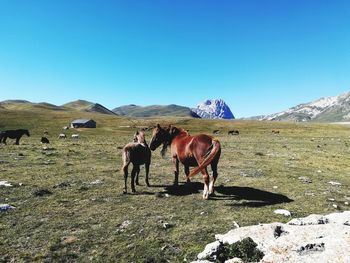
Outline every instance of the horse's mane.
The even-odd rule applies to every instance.
[[[161,150],[161,156],[164,158],[165,155],[169,146],[170,146],[173,139],[173,138],[179,134],[185,133],[188,137],[189,135],[189,134],[186,130],[182,128],[178,128],[170,125],[169,127],[165,128],[165,129],[169,135],[167,139],[163,142],[163,146]]]

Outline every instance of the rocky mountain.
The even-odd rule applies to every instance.
[[[198,118],[199,116],[191,111],[191,109],[189,108],[173,104],[169,105],[159,105],[143,106],[145,107],[135,105],[133,104],[129,104],[131,105],[126,105],[119,107],[116,108],[112,110],[115,113],[119,115],[125,116],[140,117],[152,117],[166,116],[189,117],[193,117]]]
[[[196,108],[192,108],[191,110],[202,118],[211,119],[233,119],[235,118],[230,109],[228,105],[221,99],[216,99],[212,100],[207,100],[203,102],[198,104]]]
[[[350,92],[347,92],[338,96],[330,97],[324,97],[319,99],[312,102],[300,104],[285,111],[261,117],[256,119],[263,120],[290,121],[298,121],[296,122],[307,121],[332,122],[350,121]]]

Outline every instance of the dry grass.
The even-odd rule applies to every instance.
[[[33,110],[29,111],[0,111],[0,130],[10,128],[29,128],[32,136],[23,138],[19,146],[12,145],[0,146],[0,180],[10,181],[14,187],[0,187],[0,203],[12,204],[17,209],[0,213],[0,262],[37,262],[88,262],[179,262],[193,260],[206,244],[214,239],[214,234],[225,232],[232,228],[234,220],[241,225],[248,225],[260,222],[285,221],[290,220],[272,212],[279,207],[290,210],[295,218],[312,213],[329,213],[337,210],[332,205],[337,203],[339,211],[348,209],[344,202],[349,201],[350,169],[350,139],[348,127],[332,125],[279,123],[275,122],[212,121],[185,119],[128,119],[87,113]],[[208,201],[202,200],[202,185],[200,176],[195,177],[192,184],[172,188],[173,168],[169,156],[163,160],[158,152],[153,153],[150,177],[151,188],[144,185],[144,169],[140,175],[141,186],[136,186],[137,194],[122,195],[123,181],[121,170],[121,147],[131,140],[136,127],[153,125],[158,122],[172,123],[190,130],[193,134],[201,132],[210,133],[216,128],[223,131],[217,137],[221,140],[223,151],[220,163],[216,196]],[[59,141],[56,137],[70,120],[81,117],[92,117],[97,121],[98,129],[68,130],[68,134],[79,132],[82,138],[76,142],[70,139]],[[39,142],[44,130],[49,131],[52,149],[44,150]],[[240,130],[240,136],[226,136],[227,131],[233,128]],[[304,183],[297,178],[301,176],[308,176],[313,183]],[[41,189],[46,189],[52,193],[41,196],[34,194]],[[342,183],[340,187],[328,185],[330,180]],[[271,134],[273,129],[281,131],[278,135]],[[164,223],[170,224],[168,228],[164,228]],[[150,139],[150,132],[145,139]]]

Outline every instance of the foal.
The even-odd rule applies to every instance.
[[[123,161],[123,166],[124,180],[125,184],[123,193],[127,193],[127,187],[128,167],[131,162],[133,164],[133,168],[131,172],[131,186],[132,192],[136,192],[135,187],[135,176],[136,178],[136,184],[139,186],[138,177],[140,170],[140,165],[145,164],[146,176],[145,180],[147,186],[150,186],[148,178],[149,174],[149,168],[151,161],[151,152],[146,142],[144,132],[140,131],[141,132],[137,131],[134,136],[134,142],[128,144],[124,146],[122,155]]]

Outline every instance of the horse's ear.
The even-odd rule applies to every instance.
[[[157,128],[161,129],[159,128],[161,128],[159,122],[157,125]]]
[[[135,134],[135,135],[139,135],[139,131],[137,130]]]

